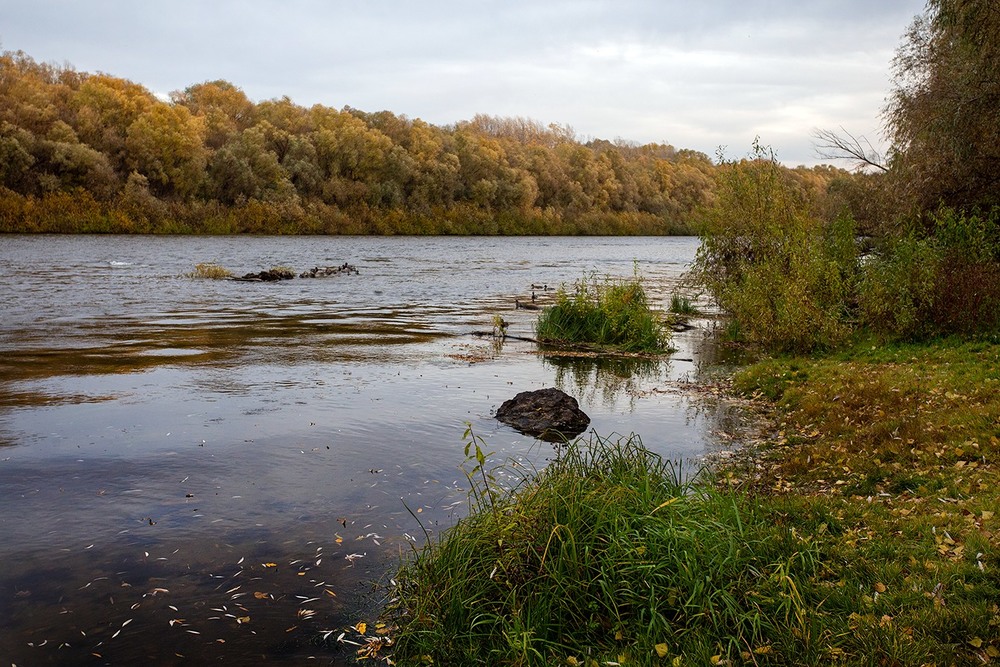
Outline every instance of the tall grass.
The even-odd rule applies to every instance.
[[[636,277],[625,280],[586,278],[576,282],[570,291],[563,287],[558,291],[555,305],[543,309],[536,324],[536,336],[541,342],[565,345],[588,345],[613,348],[629,352],[663,352],[669,347],[669,335],[659,315],[651,309],[640,278]]]
[[[398,575],[399,597],[389,612],[397,628],[396,656],[398,664],[511,665],[667,664],[683,655],[690,665],[754,655],[765,665],[780,657],[818,663],[821,652],[804,590],[819,571],[817,547],[807,538],[779,526],[743,498],[678,480],[677,470],[643,447],[638,437],[604,439],[595,436],[588,442],[571,442],[556,460],[533,478],[523,478],[510,493],[496,491],[496,475],[483,474],[481,457],[473,475],[472,514],[452,528],[439,543],[429,545]],[[506,478],[517,472],[505,468]]]

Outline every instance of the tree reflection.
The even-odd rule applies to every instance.
[[[643,381],[659,379],[669,370],[670,359],[658,357],[594,355],[582,353],[560,352],[542,354],[543,366],[553,367],[555,374],[555,383],[558,388],[577,397],[581,401],[592,403],[600,402],[605,406],[612,406],[622,399],[627,399],[630,410],[634,408],[635,399],[639,397]]]

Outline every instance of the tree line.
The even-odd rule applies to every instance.
[[[21,51],[0,54],[0,232],[469,234],[693,234],[699,211],[713,201],[718,167],[706,154],[665,144],[578,139],[570,127],[522,118],[481,115],[445,127],[386,111],[368,112],[348,107],[298,106],[287,97],[253,103],[237,85],[221,80],[194,84],[161,100],[140,84],[107,74],[78,72],[71,67],[37,62]],[[829,206],[830,183],[852,179],[846,171],[829,167],[784,169],[784,178],[818,206]]]

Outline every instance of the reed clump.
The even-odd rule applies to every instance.
[[[671,299],[669,310],[673,314],[685,316],[691,316],[700,315],[699,311],[690,298],[685,296],[674,294]]]
[[[607,278],[600,280],[594,277],[577,281],[572,289],[560,288],[556,296],[556,303],[542,311],[536,324],[536,336],[543,343],[562,345],[581,345],[615,349],[627,352],[660,353],[669,350],[669,334],[659,314],[651,308],[640,278],[636,277],[625,280]]]
[[[198,263],[193,271],[185,275],[191,278],[219,280],[233,278],[232,272],[225,268],[215,263]]]

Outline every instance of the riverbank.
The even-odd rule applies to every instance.
[[[733,389],[751,400],[770,427],[751,455],[734,457],[711,477],[684,485],[635,448],[635,441],[599,441],[568,452],[566,462],[528,479],[501,501],[480,485],[478,511],[444,542],[401,573],[401,598],[393,619],[398,625],[398,662],[449,664],[673,664],[839,664],[862,665],[990,664],[1000,658],[1000,584],[996,509],[1000,503],[995,460],[1000,447],[1000,345],[944,341],[928,345],[861,345],[834,355],[771,359],[742,368],[734,377]]]

